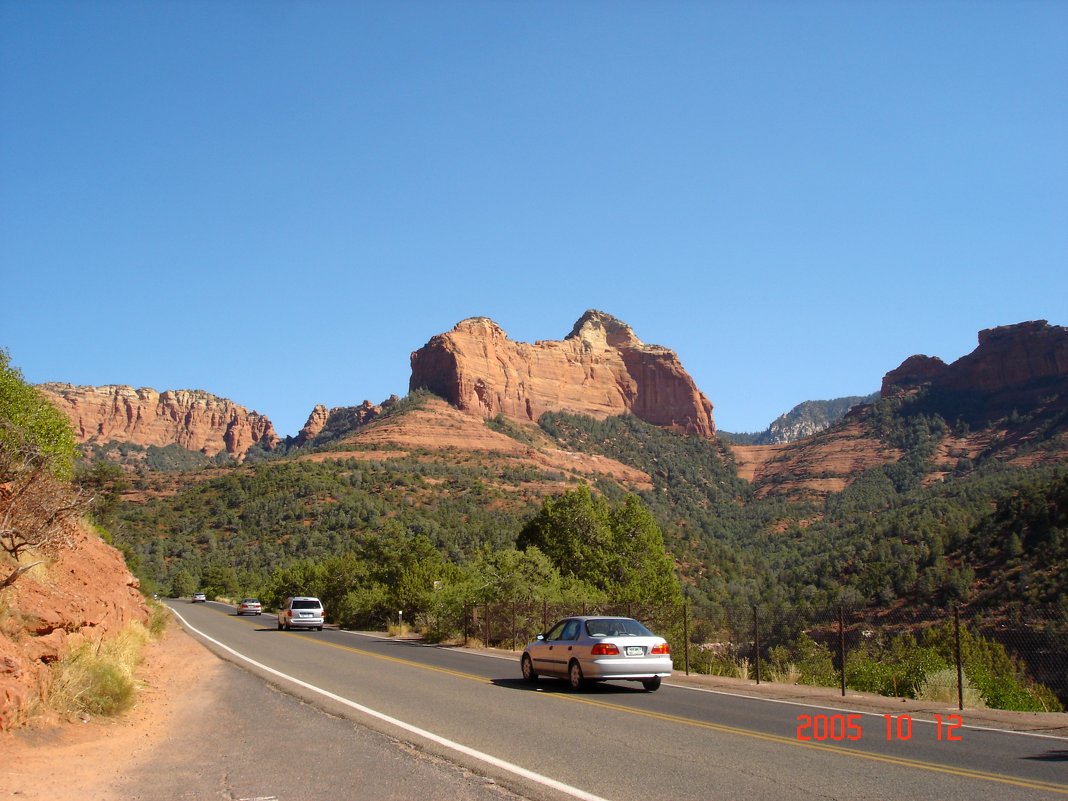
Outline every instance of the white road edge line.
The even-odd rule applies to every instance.
[[[236,657],[268,673],[394,726],[495,767],[584,801],[608,801],[603,798],[534,772],[493,756],[448,739],[372,709],[281,672],[252,659],[207,635],[194,627],[178,612],[171,607],[172,612],[187,629]]]

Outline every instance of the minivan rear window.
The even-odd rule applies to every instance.
[[[317,600],[294,600],[291,605],[293,609],[321,609],[321,603]]]

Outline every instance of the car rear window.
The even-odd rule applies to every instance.
[[[317,600],[294,600],[291,605],[293,609],[321,609],[321,603]]]
[[[590,636],[655,636],[643,625],[636,620],[628,619],[605,619],[603,620],[589,620],[586,624],[587,631]]]

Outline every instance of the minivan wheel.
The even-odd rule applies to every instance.
[[[569,673],[568,675],[570,688],[575,691],[582,689],[584,681],[582,670],[578,662],[573,660],[569,666]]]
[[[529,655],[524,654],[521,661],[521,669],[524,680],[529,683],[535,683],[538,679],[538,674],[533,670],[532,661]]]

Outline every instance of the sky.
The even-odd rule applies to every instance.
[[[886,373],[917,352],[952,361],[975,349],[980,329],[1038,319],[1068,326],[1068,3],[1059,1],[807,2],[461,2],[68,2],[0,0],[0,345],[28,381],[206,390],[270,417],[280,435],[296,435],[315,405],[343,406],[407,393],[411,352],[468,316],[490,316],[517,342],[563,338],[586,309],[601,309],[627,322],[644,342],[671,347],[711,402],[722,431],[757,431],[801,401],[873,393]]]

